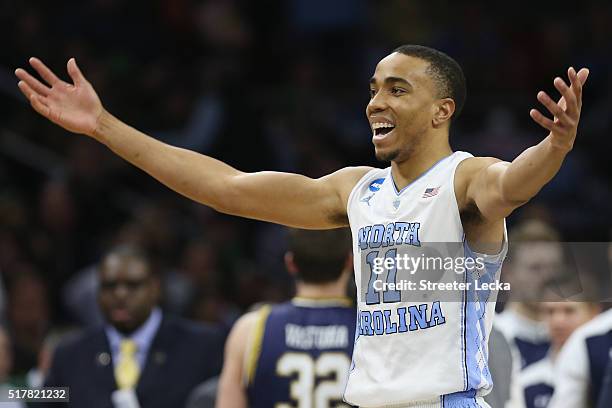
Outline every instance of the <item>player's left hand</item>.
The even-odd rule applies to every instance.
[[[554,146],[568,151],[572,149],[576,136],[582,103],[582,88],[588,77],[590,71],[586,68],[582,68],[577,74],[573,67],[568,68],[568,75],[570,82],[570,86],[560,77],[555,78],[554,83],[555,88],[560,92],[562,96],[559,102],[555,103],[546,92],[540,91],[537,95],[538,101],[543,104],[554,117],[554,121],[545,116],[536,109],[530,109],[530,117],[537,123],[546,129],[550,131],[551,142]]]

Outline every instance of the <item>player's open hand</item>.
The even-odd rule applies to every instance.
[[[554,83],[555,88],[559,91],[562,96],[559,102],[555,103],[546,92],[540,91],[537,96],[538,101],[543,104],[554,117],[553,121],[545,116],[536,109],[531,109],[530,115],[534,121],[550,131],[551,140],[554,146],[571,151],[576,136],[582,103],[582,88],[588,78],[589,70],[583,67],[577,74],[573,67],[568,68],[568,75],[570,82],[570,86],[560,77],[555,78]]]
[[[31,105],[37,112],[51,121],[70,131],[92,136],[96,129],[98,120],[103,111],[101,102],[92,86],[85,78],[79,69],[74,58],[70,59],[67,64],[67,71],[73,83],[64,82],[57,77],[43,62],[36,58],[30,58],[29,63],[45,82],[40,81],[23,69],[19,68],[14,72],[19,79],[18,87],[29,101]]]

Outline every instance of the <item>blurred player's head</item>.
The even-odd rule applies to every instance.
[[[160,286],[159,281],[154,271],[153,264],[143,251],[136,248],[126,246],[115,249],[105,256],[100,266],[99,271],[100,286],[98,298],[102,312],[109,323],[122,333],[129,334],[138,328],[144,323],[159,300]]]
[[[288,251],[284,258],[288,271],[294,275],[298,281],[310,284],[322,284],[335,282],[349,274],[347,272],[351,267],[352,256],[351,251],[351,238],[347,228],[320,231],[289,229]]]
[[[377,160],[402,162],[410,157],[416,152],[426,149],[432,143],[448,143],[448,131],[451,120],[456,119],[462,110],[466,95],[465,77],[459,64],[449,56],[441,52],[427,47],[415,45],[405,45],[395,49],[392,53],[380,61],[370,82],[371,98],[365,111],[374,133],[373,139]],[[381,122],[386,127],[378,127]]]
[[[520,300],[527,304],[532,304],[543,300],[545,288],[549,283],[560,279],[563,273],[564,265],[563,249],[560,243],[560,235],[553,227],[539,220],[529,220],[517,226],[511,231],[509,238],[510,244],[508,258],[508,267],[504,272],[503,278],[510,283],[514,300]]]
[[[599,304],[591,302],[544,302],[541,306],[542,317],[548,327],[550,335],[551,345],[553,352],[558,352],[574,330],[594,317],[599,313],[600,309]]]

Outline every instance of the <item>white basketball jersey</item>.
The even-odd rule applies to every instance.
[[[435,298],[424,295],[420,298],[408,290],[394,290],[372,291],[371,284],[377,277],[388,282],[399,278],[401,274],[374,272],[374,257],[393,257],[408,248],[420,250],[428,243],[454,243],[464,257],[483,257],[485,262],[476,279],[498,279],[507,246],[505,235],[503,248],[498,255],[481,255],[471,251],[466,242],[454,189],[454,177],[457,164],[473,155],[465,152],[456,152],[441,160],[399,192],[392,178],[391,168],[370,170],[354,187],[349,197],[347,207],[353,240],[354,264],[358,297],[358,317],[353,360],[344,397],[347,402],[364,407],[416,406],[420,407],[485,406],[480,398],[491,390],[492,382],[487,363],[487,344],[493,317],[496,293],[484,298],[468,289],[455,290],[456,300],[451,300],[451,293]],[[465,273],[453,279],[468,282],[473,275]],[[359,288],[367,288],[366,294]]]

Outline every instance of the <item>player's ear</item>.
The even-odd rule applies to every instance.
[[[295,277],[298,273],[298,268],[294,260],[294,256],[293,252],[289,251],[285,253],[284,258],[285,266],[290,275]]]
[[[455,103],[453,99],[449,98],[444,98],[442,99],[436,100],[433,106],[433,114],[432,123],[434,128],[438,128],[450,122],[452,116],[455,110]]]

